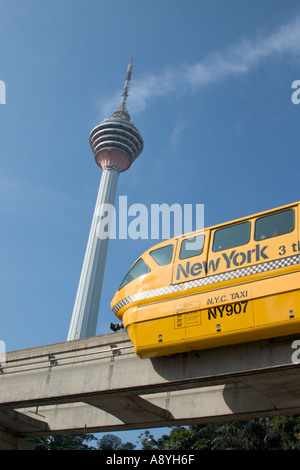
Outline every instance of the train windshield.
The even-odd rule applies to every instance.
[[[202,254],[203,250],[204,242],[204,235],[200,235],[184,239],[181,245],[180,253],[179,255],[179,259],[184,259],[196,256]]]
[[[122,288],[131,281],[142,275],[146,274],[150,272],[150,268],[148,266],[144,261],[142,258],[139,258],[126,275],[118,289],[119,290]]]
[[[150,252],[150,254],[157,263],[158,265],[163,266],[164,266],[170,263],[172,258],[173,250],[173,245],[168,245],[157,249]]]

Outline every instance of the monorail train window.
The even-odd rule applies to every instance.
[[[132,267],[127,274],[119,287],[119,290],[131,281],[144,274],[146,274],[150,272],[150,268],[148,266],[144,261],[142,258],[141,258],[136,261],[136,262]]]
[[[167,265],[171,262],[173,250],[173,246],[172,244],[157,249],[150,252],[150,254],[157,263],[161,266]]]
[[[294,210],[290,209],[262,217],[256,220],[255,231],[255,239],[256,241],[281,235],[292,232],[295,227],[295,217]]]
[[[249,221],[237,224],[220,229],[216,231],[214,236],[213,251],[215,252],[243,245],[249,242],[250,238],[250,229],[251,225]]]
[[[183,240],[181,246],[179,257],[179,259],[184,259],[192,257],[199,255],[203,252],[204,240],[204,235],[203,234],[189,238]]]

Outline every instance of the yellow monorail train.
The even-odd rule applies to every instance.
[[[122,282],[111,303],[112,310],[121,321],[128,332],[137,354],[142,357],[153,357],[178,353],[300,333],[300,202],[292,204],[164,241],[145,252],[133,265]]]

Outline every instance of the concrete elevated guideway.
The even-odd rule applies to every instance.
[[[0,375],[0,448],[22,448],[22,437],[29,436],[93,432],[113,432],[120,430],[153,428],[265,416],[300,414],[300,364],[293,363],[293,342],[300,337],[286,337],[184,354],[169,358],[142,359],[136,356],[125,331],[110,334],[7,353],[6,362],[1,364]]]

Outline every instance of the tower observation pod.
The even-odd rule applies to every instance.
[[[114,206],[119,173],[126,171],[143,150],[143,140],[139,132],[130,120],[130,116],[126,108],[126,103],[128,95],[129,84],[133,67],[131,58],[127,71],[124,89],[120,106],[110,117],[99,124],[90,132],[90,143],[97,164],[102,170],[102,174],[94,213],[77,292],[68,335],[68,341],[96,335],[96,330],[105,265],[109,239],[109,227],[104,233],[101,228],[101,220],[105,219],[104,211],[107,215],[107,208]]]

